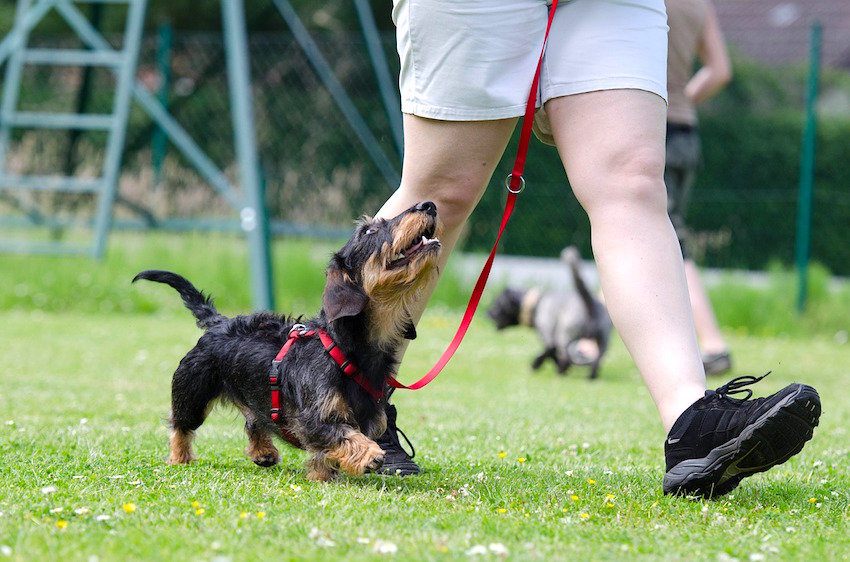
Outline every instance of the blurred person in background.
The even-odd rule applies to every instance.
[[[732,364],[728,346],[721,333],[710,301],[694,261],[687,253],[688,231],[685,220],[690,191],[694,183],[701,160],[701,153],[696,106],[714,96],[732,79],[732,69],[716,13],[709,0],[666,0],[669,30],[668,37],[667,83],[668,95],[665,180],[668,196],[668,212],[682,247],[687,284],[706,375],[717,375],[730,371]],[[699,60],[700,66],[694,74],[694,61]]]

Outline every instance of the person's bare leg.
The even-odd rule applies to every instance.
[[[666,105],[660,97],[640,90],[610,90],[557,98],[546,104],[558,148],[574,192],[590,218],[593,249],[606,302],[614,324],[643,377],[667,431],[686,408],[705,394],[705,379],[696,338],[680,248],[666,209],[666,190],[663,182]]]
[[[377,213],[376,217],[391,218],[418,202],[428,200],[435,202],[442,227],[438,236],[441,242],[440,271],[444,271],[447,262],[467,220],[483,194],[506,146],[517,120],[516,118],[489,121],[459,122],[432,120],[405,114],[404,119],[404,143],[405,149],[401,185]],[[416,310],[409,311],[414,321],[418,321],[437,283],[436,278],[422,295]]]
[[[697,266],[693,260],[686,259],[684,264],[691,304],[700,347],[705,354],[713,354],[727,351],[727,344],[721,332],[711,303],[701,279]]]

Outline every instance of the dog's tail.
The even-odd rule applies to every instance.
[[[211,297],[205,295],[197,289],[185,278],[172,272],[160,270],[146,270],[137,274],[131,282],[135,283],[138,279],[143,279],[166,284],[178,291],[187,309],[191,311],[197,320],[197,325],[203,329],[208,329],[222,317],[215,308]]]
[[[587,312],[590,317],[594,317],[595,307],[595,299],[587,287],[580,273],[579,267],[581,261],[579,251],[573,246],[569,246],[562,251],[561,255],[561,259],[566,262],[570,269],[573,277],[575,287],[581,298],[586,308]]]

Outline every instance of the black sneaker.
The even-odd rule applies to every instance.
[[[422,472],[419,466],[412,460],[415,456],[415,450],[406,436],[396,425],[397,413],[396,407],[388,403],[386,407],[387,421],[387,429],[383,435],[377,439],[377,443],[385,452],[383,464],[376,474],[405,476],[418,474]],[[409,455],[402,447],[399,440],[399,433],[404,438],[411,450]]]
[[[761,377],[745,376],[736,378],[714,391],[706,390],[706,395],[690,406],[673,425],[665,443],[666,473],[663,480],[664,494],[691,495],[701,497],[717,497],[732,491],[742,479],[782,463],[801,451],[805,442],[811,438],[820,416],[821,410],[819,395],[814,388],[798,383],[792,384],[770,396],[751,400],[752,390],[742,388],[762,380],[767,374]],[[729,394],[748,393],[744,399],[729,398]]]

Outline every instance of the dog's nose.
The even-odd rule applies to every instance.
[[[416,211],[424,212],[432,216],[436,216],[437,212],[436,206],[433,202],[429,201],[424,201],[426,202],[421,202],[415,206]]]

